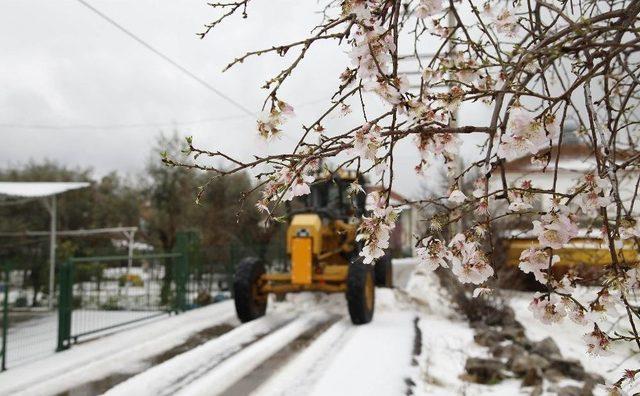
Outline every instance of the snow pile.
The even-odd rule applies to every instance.
[[[465,319],[456,312],[447,291],[442,287],[435,273],[413,272],[407,280],[405,292],[418,313],[418,332],[416,343],[420,353],[413,358],[417,365],[413,368],[411,379],[414,384],[412,391],[414,395],[450,395],[459,394],[482,395],[514,395],[519,393],[520,381],[512,380],[489,386],[465,382],[463,378],[465,371],[465,364],[468,357],[488,357],[487,349],[474,343],[474,331]]]

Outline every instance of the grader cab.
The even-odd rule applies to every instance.
[[[309,291],[331,293],[345,293],[350,316],[353,324],[364,324],[370,322],[373,316],[375,299],[375,286],[392,287],[392,270],[390,256],[386,255],[373,265],[364,264],[360,255],[360,248],[356,240],[357,229],[365,212],[365,194],[360,192],[351,196],[347,193],[348,186],[355,181],[364,186],[364,180],[354,172],[342,172],[318,180],[311,185],[311,193],[292,202],[286,207],[288,220],[286,237],[287,263],[287,272],[266,272],[265,262],[255,257],[246,257],[237,264],[233,286],[236,311],[241,322],[247,322],[265,315],[269,293],[280,297],[290,293]]]

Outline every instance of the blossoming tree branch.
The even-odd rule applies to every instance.
[[[321,12],[308,37],[250,52],[230,62],[227,69],[258,56],[272,55],[289,59],[287,67],[266,81],[263,112],[257,121],[257,133],[268,141],[278,137],[284,124],[291,121],[295,104],[280,96],[280,90],[305,64],[305,56],[320,43],[335,42],[336,56],[349,56],[350,64],[335,80],[335,91],[315,118],[301,127],[292,150],[276,155],[256,155],[252,161],[244,161],[221,152],[200,147],[191,138],[187,139],[187,159],[163,158],[167,164],[207,170],[216,178],[247,169],[259,169],[257,188],[262,197],[256,205],[270,215],[280,203],[308,193],[320,167],[355,169],[383,188],[369,194],[374,209],[364,218],[359,231],[365,263],[372,263],[384,254],[399,210],[389,204],[394,180],[394,157],[399,140],[410,140],[421,158],[415,165],[416,178],[438,166],[446,166],[450,191],[443,197],[425,197],[413,204],[436,207],[447,215],[427,219],[425,233],[418,236],[417,250],[422,271],[449,268],[461,283],[477,285],[476,294],[487,289],[496,272],[492,225],[507,218],[522,219],[539,242],[520,255],[520,270],[533,274],[546,292],[536,294],[529,308],[545,324],[568,320],[584,325],[585,350],[594,355],[609,354],[614,343],[631,343],[640,348],[640,311],[635,298],[640,289],[640,268],[620,252],[627,245],[639,250],[640,225],[636,201],[640,184],[639,115],[640,53],[639,0],[492,1],[452,0],[320,0]],[[558,280],[551,272],[560,259],[554,252],[576,238],[583,229],[599,237],[612,258],[595,299],[587,302],[573,295],[577,279],[569,274]],[[578,135],[589,151],[587,165],[574,174],[572,187],[563,189],[558,181],[562,159],[566,155],[563,144],[570,132]],[[530,166],[552,178],[548,185],[537,185],[537,179],[508,182],[504,164],[522,157],[530,158]],[[211,33],[217,25],[251,15],[251,0],[210,4],[222,14],[208,26],[201,36]],[[456,112],[461,106],[482,103],[487,115],[485,122],[464,125]],[[620,314],[628,324],[625,331],[608,331],[600,322],[608,315],[613,315],[616,302],[625,308]],[[326,130],[327,119],[348,115],[361,120],[345,130]],[[398,65],[412,59],[421,71],[418,83],[411,84]],[[460,147],[466,136],[483,137],[475,152],[461,160]],[[474,222],[462,232],[445,232],[464,217]],[[612,389],[620,389],[639,372],[640,368],[622,376]],[[463,180],[475,177],[474,190],[465,192]],[[352,193],[363,187],[353,183]]]

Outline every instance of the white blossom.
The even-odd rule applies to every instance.
[[[421,0],[416,8],[416,14],[419,18],[423,18],[423,19],[443,11],[442,0]]]
[[[381,143],[381,139],[378,126],[373,126],[369,123],[366,123],[356,131],[353,141],[353,152],[361,158],[375,161],[377,157],[377,153]]]
[[[542,247],[550,247],[554,249],[559,249],[577,235],[578,229],[573,216],[565,206],[557,206],[548,213],[541,217],[541,221],[533,221],[533,232],[537,237]]]
[[[519,30],[519,26],[517,23],[517,19],[513,13],[506,9],[500,13],[496,16],[495,21],[497,31],[506,35],[509,37],[515,37]]]
[[[450,259],[452,263],[452,271],[461,283],[466,283],[481,284],[494,274],[493,268],[489,265],[483,252],[481,252],[477,243],[473,241],[467,241],[466,237],[462,234],[457,234],[452,240],[449,245],[450,251]]]
[[[640,223],[634,219],[628,218],[622,220],[620,229],[619,234],[620,232],[620,238],[624,240],[629,239],[636,237],[636,238],[640,237]]]
[[[309,183],[311,183],[316,179],[310,175],[306,175],[302,174],[302,175],[295,176],[290,186],[282,199],[286,201],[292,200],[295,197],[306,195],[310,193],[310,188]]]
[[[559,129],[553,116],[543,116],[542,119],[535,118],[532,114],[521,107],[513,107],[509,115],[509,119],[506,132],[501,138],[501,142],[498,148],[498,156],[508,160],[512,160],[528,153],[535,154],[549,144],[559,133]]]
[[[520,185],[519,189],[515,190],[509,190],[509,195],[511,202],[508,208],[511,211],[516,212],[520,212],[532,209],[534,200],[534,194],[530,191],[532,188],[532,184],[530,180],[523,180]]]
[[[479,288],[475,288],[472,295],[473,298],[476,298],[483,295],[487,295],[492,293],[492,289],[484,287],[477,287]]]
[[[569,316],[570,320],[579,325],[587,325],[593,322],[592,315],[588,312],[583,309],[578,305],[572,301],[568,298],[564,298],[565,306]]]
[[[460,204],[464,202],[467,198],[465,194],[463,193],[458,189],[454,189],[449,196],[448,201],[456,204]]]
[[[428,237],[421,242],[421,246],[415,250],[419,260],[419,268],[430,273],[439,267],[449,268],[446,260],[449,256],[449,252],[443,242],[436,238]]]
[[[625,275],[626,277],[625,282],[625,286],[629,292],[633,292],[640,291],[640,270],[636,267],[626,271]]]
[[[561,322],[567,314],[566,310],[563,304],[560,303],[555,295],[541,295],[540,293],[536,293],[532,301],[529,306],[529,310],[532,312],[534,317],[542,322],[542,323],[549,324]]]
[[[364,246],[360,254],[363,258],[364,264],[371,264],[377,259],[381,257],[385,254],[385,250],[389,247],[390,234],[395,226],[395,222],[401,209],[386,206],[386,200],[383,199],[379,192],[372,192],[368,198],[374,202],[374,209],[370,217],[364,216],[358,230],[356,241],[364,241]]]
[[[601,207],[606,207],[612,202],[611,197],[608,195],[611,188],[610,181],[603,179],[591,172],[588,172],[583,179],[584,184],[580,194],[579,195],[579,201],[580,207],[585,213],[593,215],[597,213]]]

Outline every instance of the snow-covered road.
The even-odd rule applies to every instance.
[[[73,394],[144,395],[180,394],[184,395],[243,394],[271,395],[282,394],[308,395],[343,394],[405,394],[406,380],[410,378],[415,311],[401,307],[396,300],[396,290],[378,289],[376,293],[377,303],[374,322],[365,326],[354,326],[349,322],[344,296],[306,293],[291,296],[284,302],[271,302],[267,315],[261,319],[242,325],[236,320],[232,301],[228,301],[161,320],[78,345],[69,350],[0,374],[0,395],[55,395],[67,392]],[[227,327],[207,341],[182,349],[193,336],[223,324]],[[397,283],[405,284],[411,270],[400,261],[396,273]],[[360,371],[368,373],[365,381],[356,379],[353,374]]]
[[[376,309],[373,322],[357,327],[349,321],[344,295],[304,293],[289,295],[284,302],[270,301],[266,317],[244,324],[237,321],[232,300],[212,305],[84,343],[45,359],[0,374],[0,395],[166,395],[292,396],[357,395],[529,395],[534,389],[522,386],[522,380],[513,377],[492,385],[465,382],[465,363],[469,357],[489,357],[488,348],[475,344],[473,328],[451,308],[451,301],[435,275],[412,274],[413,260],[394,261],[395,289],[376,289]],[[526,309],[515,304],[518,316]]]

